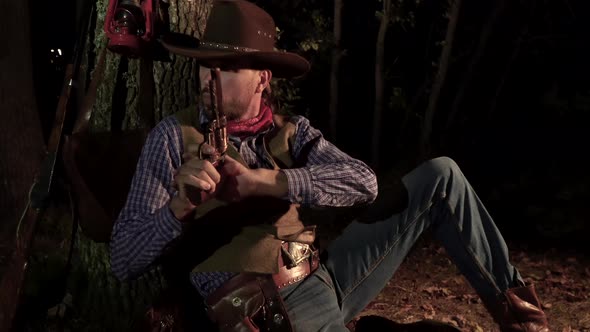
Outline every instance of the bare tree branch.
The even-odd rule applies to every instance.
[[[330,118],[329,122],[331,139],[336,143],[337,137],[337,127],[339,103],[339,87],[338,80],[339,82],[340,65],[343,54],[341,42],[342,40],[342,22],[343,0],[335,0],[334,5],[334,21],[333,25],[334,43],[332,54],[332,59],[330,81],[330,97],[329,112]]]
[[[377,168],[379,161],[379,156],[382,115],[384,103],[384,83],[385,39],[390,20],[392,9],[391,0],[383,0],[383,11],[377,38],[376,47],[375,74],[375,98],[373,118],[372,145],[371,158],[373,166]]]
[[[471,58],[467,68],[463,72],[463,76],[461,80],[461,85],[459,86],[446,121],[445,131],[449,131],[457,115],[462,102],[467,91],[471,85],[474,75],[477,71],[476,67],[478,66],[486,48],[489,40],[494,31],[494,27],[498,19],[499,15],[504,9],[506,4],[506,0],[500,0],[500,4],[495,6],[491,14],[490,14],[481,31],[478,43],[475,51]]]
[[[445,40],[439,64],[439,68],[431,94],[426,112],[421,135],[420,145],[424,155],[429,154],[431,136],[433,127],[434,116],[438,102],[442,87],[444,84],[449,65],[452,48],[461,5],[461,0],[455,0],[451,5],[450,13]]]

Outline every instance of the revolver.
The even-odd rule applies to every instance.
[[[210,108],[210,118],[208,123],[204,130],[204,142],[214,148],[215,152],[211,154],[205,155],[201,153],[201,149],[199,149],[199,158],[209,160],[216,168],[222,163],[228,147],[227,124],[227,120],[223,109],[222,100],[222,92],[219,68],[211,68],[211,79],[209,82],[209,94],[211,99]],[[206,193],[192,186],[186,186],[186,195],[193,205],[198,205],[204,201],[205,194]]]
[[[209,82],[209,92],[211,100],[210,106],[211,114],[210,120],[205,129],[205,138],[204,142],[211,146],[215,149],[216,152],[206,158],[202,155],[200,155],[201,159],[207,159],[215,166],[222,162],[228,146],[227,129],[227,122],[222,103],[222,93],[219,68],[211,68],[211,79]]]

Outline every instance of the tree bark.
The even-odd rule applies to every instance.
[[[142,128],[151,128],[163,118],[194,103],[196,98],[196,63],[191,59],[170,54],[169,61],[143,59],[128,59],[108,51],[106,58],[103,83],[99,86],[89,125],[92,132],[127,130]],[[82,232],[78,235],[76,252],[78,259],[71,277],[69,290],[72,295],[77,318],[68,323],[78,331],[128,331],[134,320],[141,316],[164,285],[164,281],[158,269],[151,270],[137,280],[122,282],[116,279],[111,272],[108,244],[94,242]],[[203,32],[211,0],[170,0],[168,8],[170,31],[188,34],[199,38]],[[87,59],[95,59],[107,42],[103,29],[105,13],[109,0],[97,0],[98,16],[93,37],[96,48]]]
[[[198,84],[195,80],[196,62],[184,57],[170,54],[169,61],[153,61],[153,93],[147,86],[141,87],[141,82],[146,82],[146,71],[149,64],[143,63],[144,71],[140,70],[142,62],[149,61],[145,59],[123,59],[128,63],[128,67],[119,78],[120,82],[116,81],[122,60],[120,55],[109,52],[107,56],[104,83],[99,89],[97,99],[91,119],[91,130],[95,131],[146,128],[167,116],[194,103],[196,96],[195,88]],[[171,0],[167,10],[169,17],[170,31],[192,35],[198,38],[203,32],[211,0]],[[123,96],[124,100],[125,110],[121,127],[111,128],[113,103],[123,103],[119,100],[112,100],[117,82],[125,87]],[[103,31],[104,13],[97,20],[95,32],[95,45],[105,45],[106,37]],[[153,95],[153,118],[144,114],[140,107],[142,103],[142,93]],[[106,11],[108,0],[97,0],[98,8]]]
[[[429,100],[424,119],[420,142],[421,153],[423,157],[427,157],[430,152],[431,135],[432,135],[434,117],[441,91],[445,81],[449,65],[452,48],[461,5],[461,0],[454,0],[450,6],[449,20],[448,22],[445,41],[439,63],[439,67]]]
[[[371,151],[371,159],[373,167],[377,167],[379,165],[380,143],[382,115],[384,106],[384,81],[385,43],[385,39],[390,21],[391,13],[391,0],[383,0],[383,9],[376,44],[375,75],[375,97],[373,119],[373,125]]]
[[[332,54],[331,72],[330,79],[330,104],[329,109],[330,121],[329,119],[330,127],[330,134],[332,142],[336,142],[337,138],[338,115],[339,103],[339,93],[340,87],[338,83],[339,81],[341,67],[340,63],[344,52],[342,48],[342,22],[343,0],[334,0],[334,19],[333,28],[334,42]]]

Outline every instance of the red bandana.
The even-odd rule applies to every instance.
[[[238,137],[241,139],[254,135],[263,131],[267,129],[272,125],[273,121],[272,110],[270,106],[263,101],[261,105],[259,114],[255,117],[250,119],[244,120],[235,120],[227,122],[227,128],[228,134]]]

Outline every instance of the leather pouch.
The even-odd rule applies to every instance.
[[[210,319],[216,323],[220,332],[257,332],[261,330],[268,331],[292,331],[285,309],[276,287],[270,275],[250,274],[242,273],[231,279],[209,296],[206,300]]]

